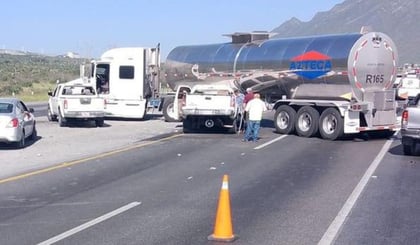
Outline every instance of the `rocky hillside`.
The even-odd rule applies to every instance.
[[[347,0],[335,6],[329,11],[317,13],[309,22],[303,22],[296,18],[293,18],[271,31],[278,34],[274,37],[287,37],[338,33],[343,33],[360,32],[362,26],[369,26],[371,30],[383,32],[389,35],[397,45],[399,54],[400,64],[409,63],[420,63],[420,4],[418,0]]]

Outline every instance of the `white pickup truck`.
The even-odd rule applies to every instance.
[[[420,92],[420,78],[416,75],[410,75],[410,74],[403,77],[401,78],[399,84],[397,84],[397,97],[400,99],[408,99],[408,101],[410,101],[414,99]]]
[[[98,97],[95,87],[89,84],[79,83],[76,81],[72,81],[67,83],[59,84],[57,86],[53,92],[48,92],[49,98],[47,117],[49,121],[58,121],[60,127],[66,126],[68,122],[79,120],[91,120],[95,121],[97,127],[101,127],[104,125],[105,107],[105,102],[103,98]]]
[[[417,154],[416,149],[417,146],[420,142],[420,94],[419,94],[410,101],[407,106],[402,113],[402,120],[400,134],[401,132],[401,138],[403,149],[404,155],[413,155]]]
[[[184,133],[192,132],[201,128],[212,128],[216,127],[225,128],[231,133],[236,133],[238,129],[237,108],[233,91],[231,87],[223,85],[195,85],[190,90],[190,92],[184,92],[180,97],[181,116],[183,120],[183,129]]]

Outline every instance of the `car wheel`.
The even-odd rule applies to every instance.
[[[103,127],[104,125],[104,119],[102,118],[100,119],[96,119],[95,122],[97,127]]]
[[[189,118],[185,118],[183,121],[183,133],[192,133],[194,131],[193,128],[193,123],[191,119]]]
[[[60,127],[62,127],[66,126],[66,119],[60,114],[62,113],[59,113],[58,118],[58,122]]]
[[[238,125],[239,123],[237,119],[234,119],[232,122],[232,127],[228,129],[228,133],[234,134],[238,133],[239,129],[239,125]]]
[[[34,124],[33,130],[31,136],[30,134],[30,138],[33,142],[34,141],[37,139],[37,134],[36,125]]]
[[[47,119],[50,121],[57,121],[57,116],[53,115],[51,110],[49,106],[48,105],[47,114]]]
[[[22,135],[20,140],[15,144],[16,148],[21,149],[25,147],[25,133],[26,132],[22,131]]]
[[[410,144],[403,144],[403,149],[404,155],[408,155],[410,156],[414,154],[416,149],[416,143],[412,143]]]

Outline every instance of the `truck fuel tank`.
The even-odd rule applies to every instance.
[[[249,87],[260,93],[268,100],[276,100],[285,96],[289,98],[302,98],[347,100],[351,98],[360,101],[365,101],[365,93],[391,89],[396,76],[398,59],[397,49],[393,41],[386,34],[378,32],[372,32],[365,34],[343,34],[273,39],[250,39],[245,42],[237,36],[232,35],[232,42],[217,44],[186,46],[177,47],[170,52],[167,58],[165,66],[166,79],[169,85],[174,88],[181,84],[208,83],[226,83],[244,90]]]

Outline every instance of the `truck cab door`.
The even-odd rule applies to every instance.
[[[176,119],[177,120],[181,119],[182,115],[182,111],[181,110],[183,105],[185,105],[185,95],[191,92],[191,87],[187,86],[179,86],[177,89],[174,100],[174,106],[173,106]]]
[[[54,91],[51,98],[51,103],[50,107],[53,113],[53,114],[58,115],[58,97],[62,87],[61,85],[58,85]]]

